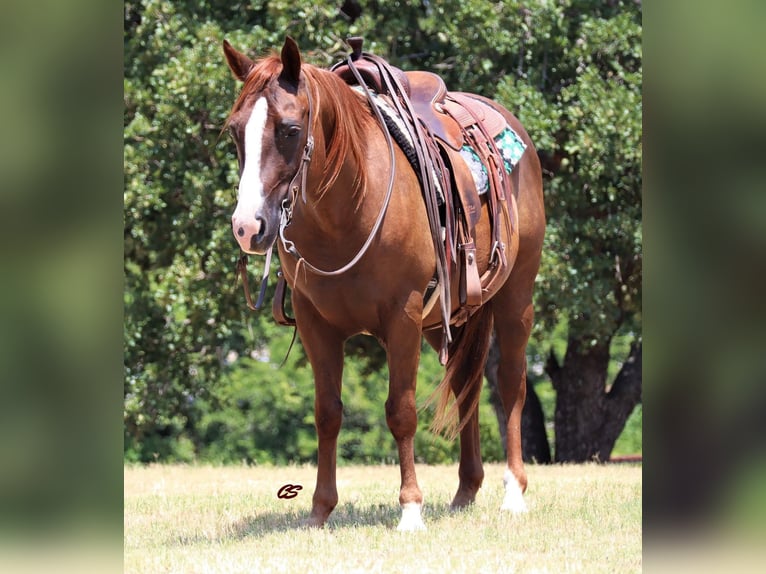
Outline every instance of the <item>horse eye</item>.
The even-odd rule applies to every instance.
[[[290,138],[294,137],[300,134],[301,128],[299,125],[291,124],[284,127],[284,133],[285,137]]]

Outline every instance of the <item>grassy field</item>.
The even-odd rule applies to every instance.
[[[124,468],[124,570],[125,574],[194,573],[341,573],[553,572],[640,572],[642,567],[641,492],[641,465],[527,466],[530,484],[526,497],[530,512],[517,518],[501,512],[503,464],[485,465],[485,482],[474,507],[455,514],[447,508],[457,486],[457,466],[418,466],[418,478],[425,497],[424,516],[427,532],[401,533],[395,530],[399,518],[398,497],[399,473],[397,466],[339,467],[338,474],[339,505],[323,530],[307,530],[296,526],[308,513],[315,480],[314,467],[260,468],[256,467],[160,466]],[[286,483],[303,485],[296,498],[279,500],[276,492]]]

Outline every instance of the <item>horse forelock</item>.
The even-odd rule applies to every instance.
[[[224,124],[224,130],[228,127],[231,122],[234,115],[243,108],[247,99],[253,94],[263,91],[272,78],[279,75],[282,69],[282,64],[279,56],[274,53],[257,61],[246,78],[243,86]]]

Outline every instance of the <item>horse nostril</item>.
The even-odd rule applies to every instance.
[[[264,219],[260,218],[256,218],[256,229],[258,230],[256,236],[259,239],[263,237],[265,233],[266,227],[266,223]]]

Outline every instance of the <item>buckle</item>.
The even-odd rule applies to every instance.
[[[302,161],[309,162],[313,153],[314,145],[314,141],[313,137],[310,133],[305,144],[304,151]]]

